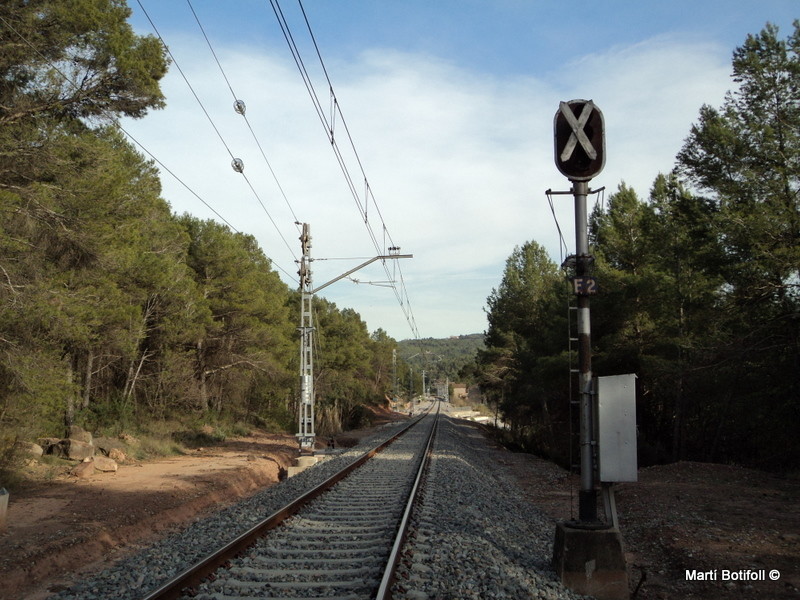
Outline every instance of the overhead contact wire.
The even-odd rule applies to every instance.
[[[331,97],[331,122],[326,118],[320,101],[293,37],[278,0],[269,1],[311,99],[318,116],[325,130],[346,182],[357,205],[375,249],[379,254],[383,251],[368,218],[368,203],[371,196],[382,224],[393,246],[395,246],[370,187],[363,165],[338,102],[329,76],[301,1],[300,7],[325,75]],[[357,190],[344,158],[337,144],[332,122],[337,114],[341,120],[365,182],[365,202],[361,204]],[[403,291],[398,290],[396,284],[391,285],[396,297],[414,335],[419,338],[418,330],[408,299],[408,293],[401,273],[401,283]],[[381,261],[388,278],[393,279],[385,261]]]
[[[363,218],[366,214],[358,198],[359,194],[347,167],[346,162],[339,149],[336,140],[333,123],[326,116],[320,100],[293,36],[290,28],[278,0],[269,0],[274,13],[305,86],[320,121],[326,133],[327,137],[346,182]],[[333,106],[337,105],[332,86],[328,86]],[[374,234],[370,231],[373,243],[380,254],[380,247]]]
[[[376,236],[369,222],[368,213],[369,199],[371,197],[384,231],[384,236],[389,238],[392,247],[396,246],[389,231],[369,183],[364,166],[356,147],[345,118],[335,94],[334,88],[303,5],[302,0],[297,0],[313,45],[329,88],[332,99],[332,119],[338,114],[344,128],[353,153],[364,180],[365,190],[363,207],[358,200],[358,196],[346,165],[342,167],[354,198],[361,213],[366,227],[376,249],[380,253],[381,249]],[[415,336],[419,336],[402,273],[402,269],[398,264],[396,269],[400,272],[401,286],[405,295],[405,304],[401,292],[397,290],[396,285],[392,285],[396,297],[411,329]],[[330,138],[341,166],[343,159],[333,136],[332,125]],[[384,260],[383,266],[389,280],[394,280]]]
[[[313,45],[330,90],[332,97],[333,111],[338,114],[354,155],[364,179],[365,187],[365,202],[363,213],[365,220],[367,219],[368,198],[372,197],[375,208],[386,233],[389,237],[391,245],[395,245],[387,229],[377,201],[373,194],[366,175],[366,172],[358,152],[346,121],[334,92],[333,85],[329,75],[308,18],[303,5],[302,0],[297,0]]]

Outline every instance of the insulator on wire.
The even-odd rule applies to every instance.
[[[237,172],[242,173],[244,169],[244,165],[243,161],[239,158],[234,158],[231,163],[232,168]]]
[[[241,100],[237,99],[233,104],[234,110],[239,114],[244,116],[245,115],[246,107],[245,102]]]

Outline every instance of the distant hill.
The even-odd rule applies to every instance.
[[[477,350],[484,347],[484,334],[480,333],[469,334],[438,339],[432,338],[403,340],[398,343],[398,357],[415,370],[420,370],[424,369],[430,373],[433,378],[448,378],[452,381],[459,381],[459,371],[474,360]]]

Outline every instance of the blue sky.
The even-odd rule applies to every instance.
[[[485,299],[500,282],[505,261],[516,245],[536,239],[558,263],[562,252],[544,190],[568,190],[569,184],[553,165],[552,122],[560,100],[591,98],[603,110],[606,124],[606,168],[590,184],[612,193],[623,180],[644,197],[658,172],[668,172],[703,103],[719,107],[731,86],[730,65],[732,50],[772,21],[786,38],[800,14],[795,1],[552,2],[513,0],[366,1],[305,0],[303,4],[378,208],[368,203],[366,216],[381,247],[387,238],[415,257],[400,264],[406,294],[399,298],[383,284],[388,275],[377,263],[323,290],[323,297],[360,313],[371,331],[381,328],[397,339],[411,338],[415,327],[420,337],[441,337],[485,331]],[[294,287],[299,245],[295,219],[311,224],[314,283],[319,286],[377,253],[298,72],[268,0],[191,0],[236,97],[246,101],[248,120],[281,187],[277,185],[242,118],[232,110],[233,96],[185,0],[140,0],[203,105],[202,109],[174,64],[163,83],[168,108],[123,126],[190,189],[164,173],[163,194],[176,212],[218,218],[193,194],[197,194],[237,230],[254,235],[288,284]],[[328,88],[296,1],[281,0],[281,7],[323,104],[329,106]],[[572,204],[568,197],[556,197],[556,215],[571,253],[575,250]],[[138,33],[154,33],[137,0],[129,0]],[[229,151],[244,161],[247,180],[231,169]],[[344,155],[361,191],[361,175],[353,154]],[[336,140],[345,145],[342,123],[337,122]],[[389,261],[389,274],[398,282],[400,274]]]

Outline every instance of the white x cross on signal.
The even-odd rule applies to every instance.
[[[574,114],[568,103],[562,101],[560,104],[560,110],[571,127],[572,132],[560,156],[562,162],[569,160],[578,142],[591,160],[596,159],[597,153],[591,142],[586,135],[584,128],[594,109],[593,101],[589,101],[584,104],[580,116],[576,119]]]

